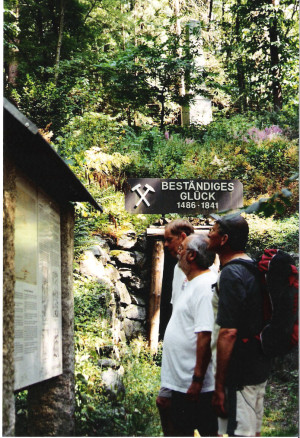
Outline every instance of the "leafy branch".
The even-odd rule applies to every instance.
[[[299,175],[300,174],[296,173],[293,175],[284,182],[285,187],[279,192],[274,193],[271,197],[267,198],[263,198],[247,207],[246,209],[241,209],[246,213],[251,214],[256,213],[254,214],[263,213],[265,217],[269,217],[276,213],[283,214],[285,210],[285,208],[291,205],[291,200],[292,192],[287,188],[290,184],[296,180],[298,180]]]

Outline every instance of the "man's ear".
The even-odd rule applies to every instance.
[[[186,258],[189,263],[190,263],[196,259],[197,255],[196,251],[193,250],[189,250],[186,255]]]
[[[184,241],[187,236],[185,232],[181,232],[180,236],[183,242],[183,239]]]
[[[229,238],[228,234],[225,234],[221,236],[221,246],[223,246],[227,243]]]

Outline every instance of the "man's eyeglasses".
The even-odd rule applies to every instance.
[[[182,250],[184,249],[183,245],[179,245],[178,248],[178,252],[184,251]],[[186,248],[186,251],[194,251],[192,249],[188,248]]]

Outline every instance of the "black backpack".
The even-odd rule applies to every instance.
[[[260,273],[261,283],[261,292],[263,296],[264,320],[262,332],[255,336],[260,341],[264,354],[270,357],[274,357],[284,355],[290,352],[294,347],[298,345],[298,272],[291,256],[283,251],[276,249],[266,249],[263,254],[256,262],[254,269],[258,269]],[[240,259],[230,261],[229,264],[241,264],[252,270],[252,266]],[[247,338],[242,340],[247,343]]]

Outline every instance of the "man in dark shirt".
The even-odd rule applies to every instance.
[[[208,236],[209,240],[208,249],[213,250],[219,255],[221,268],[218,284],[219,302],[216,322],[220,327],[217,343],[217,361],[215,393],[213,403],[219,418],[219,435],[226,434],[230,436],[260,436],[263,411],[263,400],[266,382],[270,371],[270,361],[263,353],[259,342],[256,337],[261,331],[263,322],[263,305],[259,278],[253,261],[245,252],[245,247],[248,239],[249,229],[247,221],[237,213],[221,217],[212,214],[216,221]]]

